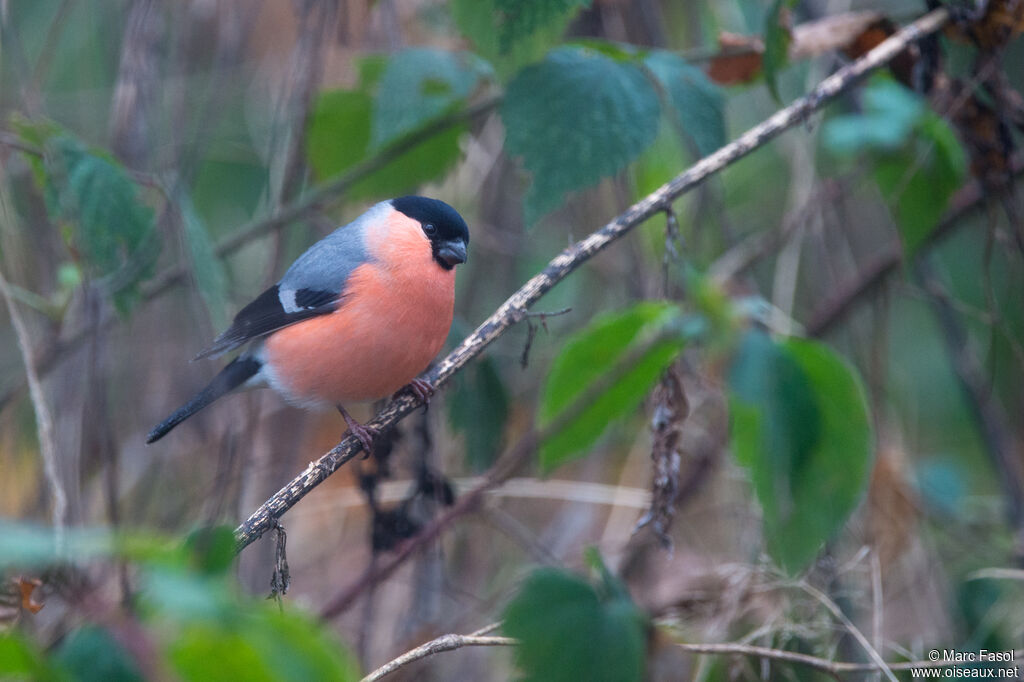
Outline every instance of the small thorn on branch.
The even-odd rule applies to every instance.
[[[555,311],[526,312],[524,317],[528,326],[528,332],[521,358],[521,366],[524,370],[528,367],[529,355],[532,345],[539,327],[532,320],[532,318],[538,318],[540,322],[540,327],[543,327],[545,334],[549,332],[546,322],[548,317],[560,316],[571,312],[571,306]]]
[[[290,586],[290,572],[287,560],[286,551],[287,536],[284,526],[275,518],[272,522],[272,528],[275,532],[275,567],[270,581],[271,593],[267,596],[276,600],[282,606],[282,596],[286,594]]]

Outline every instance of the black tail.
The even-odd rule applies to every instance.
[[[160,439],[176,426],[186,419],[244,383],[258,372],[262,365],[261,361],[248,356],[240,356],[227,365],[210,383],[190,400],[157,426],[148,434],[146,442],[150,444]]]

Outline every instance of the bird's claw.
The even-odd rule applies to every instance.
[[[340,405],[336,407],[343,417],[348,427],[348,432],[355,436],[359,440],[363,447],[364,453],[363,460],[367,459],[373,454],[374,446],[374,442],[380,435],[379,429],[368,425],[361,424],[349,415],[345,409]]]
[[[435,388],[430,382],[422,379],[416,378],[397,393],[405,391],[410,393],[420,402],[424,405],[425,409],[428,405],[430,400],[435,393]]]

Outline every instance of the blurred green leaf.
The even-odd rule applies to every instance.
[[[158,252],[158,244],[154,237],[154,222],[152,210],[140,201],[138,187],[119,163],[107,153],[89,148],[66,129],[51,121],[32,121],[12,116],[12,125],[23,141],[43,150],[43,159],[29,155],[34,178],[43,191],[51,220],[62,226],[70,226],[70,247],[83,258],[91,276],[105,278],[120,312],[126,312],[137,294],[137,284],[151,275]]]
[[[499,24],[499,43],[503,52],[507,52],[513,45],[533,35],[539,30],[551,25],[563,25],[582,8],[590,6],[592,0],[494,0],[494,6],[497,11]]]
[[[551,48],[559,43],[571,20],[582,6],[589,5],[589,0],[558,0],[551,2],[544,0],[528,0],[511,3],[507,0],[453,0],[449,6],[454,20],[462,35],[472,43],[478,53],[493,64],[500,75],[507,77],[523,66],[538,60]],[[548,15],[546,20],[529,27],[528,23],[538,11]],[[509,5],[512,11],[523,5],[522,12],[508,13]]]
[[[640,303],[626,310],[603,315],[569,339],[553,362],[544,385],[538,408],[538,423],[542,429],[559,419],[563,412],[585,396],[592,399],[575,417],[541,444],[539,452],[541,467],[546,472],[585,453],[600,437],[611,422],[632,412],[639,406],[660,375],[676,356],[684,344],[683,333],[665,334],[680,318],[678,308],[671,303]],[[619,377],[596,395],[588,395],[608,373],[619,371]],[[631,354],[643,351],[645,344],[650,344],[628,369],[618,365]]]
[[[791,40],[789,29],[783,24],[783,10],[790,8],[795,4],[795,0],[775,0],[765,17],[764,30],[764,42],[765,48],[762,60],[762,69],[766,84],[775,102],[781,103],[777,80],[778,74],[788,63],[788,51]]]
[[[887,77],[873,79],[862,91],[863,113],[835,116],[824,123],[822,130],[822,141],[825,148],[839,156],[853,156],[869,151],[898,152],[909,139],[927,109],[923,100],[916,94]]]
[[[487,71],[482,61],[468,53],[459,53],[427,48],[409,48],[391,56],[378,84],[373,104],[370,148],[376,150],[416,130],[428,122],[454,109],[465,101]]]
[[[964,581],[956,586],[954,605],[963,630],[960,634],[963,642],[962,651],[1008,651],[1019,645],[1019,635],[1012,634],[1014,627],[1006,609],[1008,604],[1013,602],[1014,598],[1007,584],[997,580],[983,578]]]
[[[100,274],[112,273],[118,270],[141,244],[144,236],[152,225],[152,211],[137,201],[136,186],[120,168],[107,159],[88,151],[78,142],[70,138],[58,138],[50,166],[51,180],[58,178],[65,183],[58,187],[57,210],[60,217],[77,222],[77,245]]]
[[[947,457],[930,457],[915,464],[915,480],[917,492],[921,499],[930,509],[932,514],[953,516],[959,512],[967,496],[967,483],[969,476],[960,462],[955,459]]]
[[[337,680],[341,682],[361,679],[360,671],[353,655],[325,630],[300,614],[289,611],[281,613],[269,606],[250,604],[233,619],[217,624],[209,622],[189,623],[170,647],[169,656],[179,674],[186,680],[207,681],[261,680],[274,681]]]
[[[453,389],[447,401],[449,418],[453,428],[465,435],[467,460],[473,471],[482,471],[492,464],[499,453],[503,433],[509,410],[509,397],[494,361],[489,356],[485,356],[456,375]]]
[[[255,644],[274,680],[301,682],[309,680],[334,680],[342,682],[359,680],[362,676],[356,657],[324,627],[302,614],[292,610],[279,611],[275,608],[253,609],[253,617],[246,620],[246,639]]]
[[[168,656],[180,678],[193,682],[235,682],[240,679],[255,682],[274,682],[274,677],[265,665],[257,645],[239,633],[200,623],[191,625],[185,629],[180,638],[171,645]]]
[[[519,641],[514,655],[524,680],[535,682],[566,682],[580,680],[599,682],[625,682],[643,680],[646,648],[645,617],[624,591],[604,589],[599,590],[581,578],[557,569],[541,568],[532,573],[503,613],[503,632]]]
[[[508,85],[501,113],[506,127],[506,149],[511,155],[522,156],[525,168],[533,175],[525,201],[526,220],[531,223],[560,204],[567,192],[591,185],[623,168],[653,142],[657,134],[660,109],[657,93],[640,68],[633,64],[617,62],[591,49],[563,47],[552,51],[542,63],[523,69]]]
[[[56,680],[60,678],[34,646],[25,640],[16,632],[1,632],[0,637],[0,679],[7,680]]]
[[[52,527],[31,523],[0,520],[0,569],[37,567],[51,565],[66,561],[68,556],[83,561],[98,558],[117,558],[161,564],[180,562],[182,554],[170,542],[156,534],[124,531],[116,534],[107,528],[95,527],[78,527],[65,529],[63,536],[63,546],[59,548],[56,543],[56,536]]]
[[[317,176],[323,179],[336,175],[365,158],[368,149],[373,101],[371,95],[361,90],[328,90],[319,94],[314,105],[307,135],[307,156]]]
[[[764,512],[765,537],[770,553],[783,568],[793,573],[803,569],[846,520],[855,507],[865,487],[871,463],[872,437],[865,395],[853,369],[821,343],[792,339],[776,344],[764,331],[752,330],[743,338],[730,370],[730,427],[733,450],[739,462],[750,470],[754,488]]]
[[[185,546],[192,567],[202,573],[214,575],[223,573],[231,567],[236,557],[236,542],[232,528],[228,526],[221,526],[200,527],[193,531],[186,537]]]
[[[909,256],[926,240],[941,218],[953,193],[963,183],[967,165],[965,155],[952,129],[937,115],[929,109],[921,97],[888,78],[878,78],[863,90],[864,113],[837,117],[827,122],[823,131],[823,145],[837,156],[854,156],[869,152],[874,163],[874,177],[893,213]]]
[[[226,575],[201,574],[181,566],[168,565],[164,566],[152,565],[143,573],[142,580],[145,589],[139,599],[149,613],[183,622],[206,621],[228,623],[235,612],[237,599]]]
[[[63,556],[58,550],[55,533],[52,527],[35,524],[0,520],[0,568],[23,568],[48,565],[60,561]],[[99,556],[109,555],[113,550],[114,543],[112,535],[105,529],[76,528],[65,533],[64,539],[66,551],[83,560]]]
[[[364,90],[372,90],[377,87],[389,63],[389,55],[383,54],[369,54],[356,58],[356,68],[358,72],[360,87]]]
[[[314,107],[307,136],[307,152],[315,174],[321,181],[342,173],[368,158],[372,107],[372,96],[362,91],[333,90],[321,93]],[[352,200],[389,198],[412,192],[422,183],[438,179],[452,167],[460,156],[458,141],[467,128],[464,123],[440,132],[398,156],[378,170],[368,175],[352,185],[346,195]]]
[[[669,52],[657,50],[650,52],[643,63],[657,79],[676,117],[677,127],[692,139],[701,156],[706,156],[724,145],[726,141],[726,131],[723,110],[724,98],[720,88],[710,81],[702,70],[690,64],[680,57]]]
[[[86,625],[70,633],[63,641],[53,655],[53,661],[69,672],[72,679],[81,682],[131,682],[140,681],[144,679],[135,661],[118,641],[104,628],[92,625]]]
[[[905,255],[910,256],[925,242],[942,217],[952,195],[964,181],[967,165],[965,155],[954,132],[936,115],[929,113],[918,127],[916,138],[904,154],[879,159],[875,169],[875,179],[893,211],[904,245]]]
[[[452,168],[460,158],[459,139],[467,130],[466,124],[461,124],[436,134],[413,148],[401,154],[382,168],[352,185],[346,195],[352,200],[367,199],[383,199],[410,193],[425,183],[439,180]]]
[[[187,194],[181,193],[178,198],[178,206],[181,214],[186,242],[198,291],[203,299],[215,328],[225,328],[227,320],[226,306],[227,298],[227,277],[223,263],[217,256],[206,225],[198,213],[192,200]]]

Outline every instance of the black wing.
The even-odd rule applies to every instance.
[[[304,288],[293,291],[281,291],[279,285],[274,285],[242,309],[235,317],[230,327],[215,339],[212,345],[198,354],[195,359],[199,359],[220,354],[234,349],[252,340],[266,335],[281,328],[303,320],[332,312],[336,309],[341,296],[338,292],[325,291]]]

